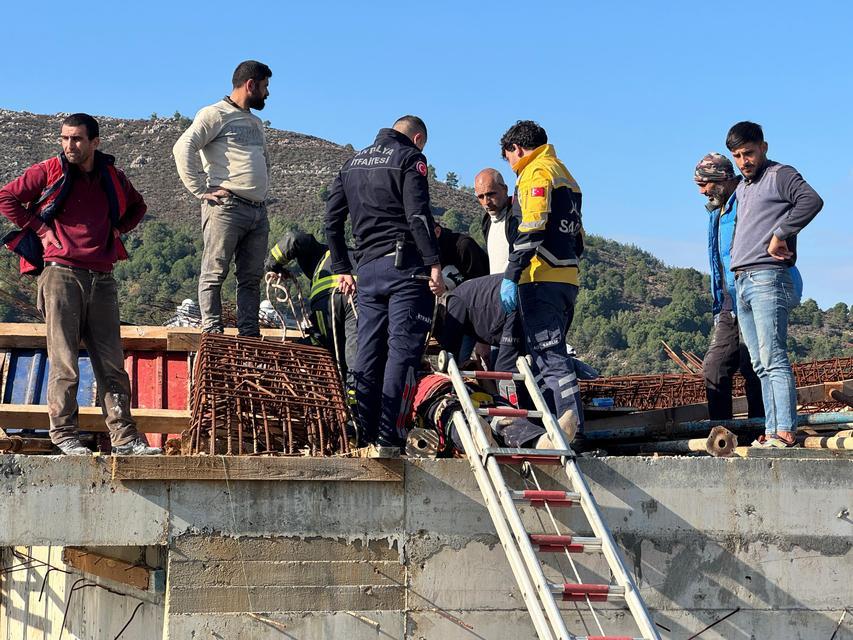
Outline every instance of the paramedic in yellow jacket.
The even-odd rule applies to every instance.
[[[575,424],[582,430],[583,418],[577,377],[566,347],[566,333],[572,321],[578,289],[578,260],[583,250],[583,233],[581,219],[581,192],[577,183],[556,155],[554,147],[548,143],[546,131],[534,121],[517,121],[500,139],[502,154],[517,175],[513,214],[520,221],[511,241],[511,250],[501,287],[501,302],[507,314],[519,307],[526,343],[543,378],[545,399],[565,429],[573,434]]]

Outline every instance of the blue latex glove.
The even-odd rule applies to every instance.
[[[518,284],[512,281],[512,280],[504,278],[501,283],[500,294],[501,303],[504,310],[508,315],[517,309],[517,300]]]

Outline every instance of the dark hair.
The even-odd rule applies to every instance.
[[[750,143],[761,144],[764,140],[763,131],[761,125],[748,121],[742,121],[732,126],[729,131],[726,138],[726,146],[730,151]]]
[[[393,127],[395,128],[399,125],[401,125],[407,129],[407,133],[412,137],[417,133],[421,133],[426,139],[428,136],[427,128],[424,122],[420,117],[412,115],[405,115],[395,120]]]
[[[232,81],[233,89],[242,86],[246,81],[251,80],[259,82],[272,76],[272,72],[268,66],[260,62],[253,60],[248,60],[240,63],[236,68],[232,77]]]
[[[68,116],[62,121],[62,126],[71,126],[69,127],[85,126],[89,140],[99,137],[99,124],[95,118],[85,113],[76,113]]]
[[[536,122],[529,120],[519,120],[507,130],[500,140],[502,158],[505,154],[505,151],[511,150],[515,144],[524,149],[534,149],[548,142],[546,131]]]

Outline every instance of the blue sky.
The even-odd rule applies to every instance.
[[[272,66],[271,96],[262,115],[275,126],[361,147],[371,142],[376,130],[409,111],[423,116],[431,130],[426,154],[441,177],[454,170],[467,185],[480,168],[492,165],[513,176],[498,156],[498,139],[517,118],[539,120],[584,191],[584,222],[588,231],[648,249],[669,264],[707,269],[703,202],[691,181],[693,165],[709,150],[725,151],[725,132],[734,122],[748,118],[763,124],[772,159],[794,165],[825,199],[825,209],[799,237],[799,264],[805,280],[805,294],[826,307],[840,301],[853,305],[853,87],[852,4],[837,2],[714,3],[660,2],[542,2],[538,3],[384,2],[242,3],[192,0],[180,2],[114,3],[92,2],[76,11],[59,2],[14,3],[3,9],[8,28],[0,42],[0,107],[44,113],[79,111],[122,117],[148,117],[152,112],[192,114],[228,91],[231,71],[241,59],[256,58]]]

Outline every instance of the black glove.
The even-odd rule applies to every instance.
[[[280,273],[283,268],[272,256],[268,256],[264,264],[264,268],[265,272],[269,272]]]

